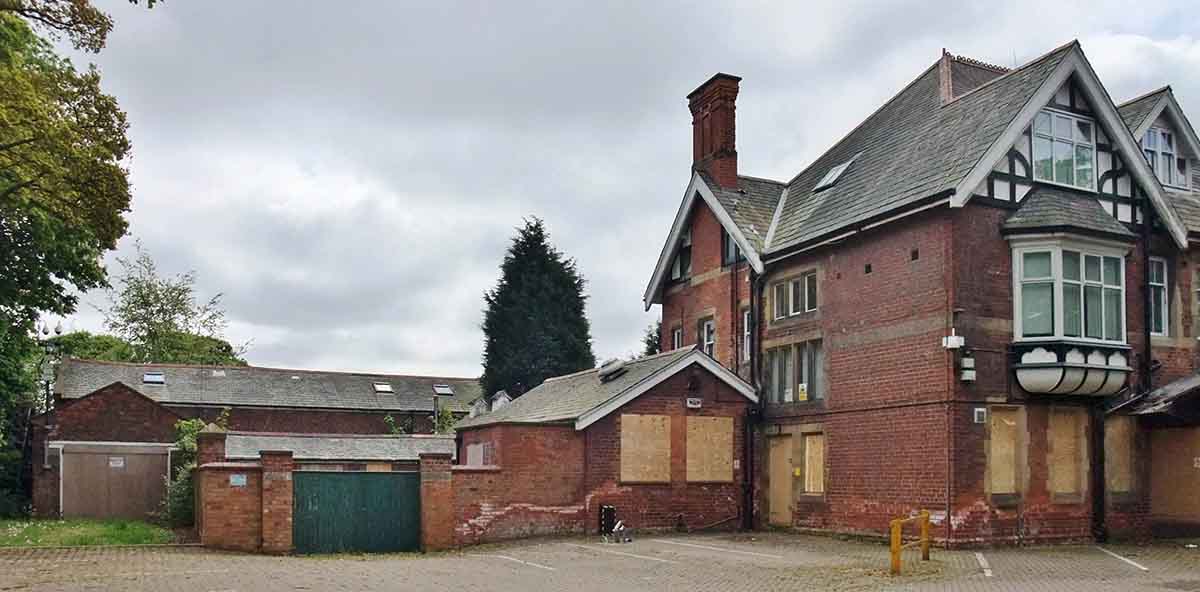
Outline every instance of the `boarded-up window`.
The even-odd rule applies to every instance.
[[[733,417],[687,417],[687,448],[686,471],[688,481],[727,482],[733,481]]]
[[[804,492],[812,494],[817,493],[824,493],[825,437],[823,433],[804,434]]]
[[[622,482],[670,482],[670,417],[665,415],[638,415],[626,414],[621,416],[621,448],[620,455],[621,463],[620,476]]]
[[[1016,461],[1018,426],[1018,410],[1013,408],[992,408],[991,412],[988,469],[990,489],[992,494],[1017,494]]]
[[[1049,427],[1050,448],[1049,453],[1049,468],[1051,492],[1055,494],[1078,494],[1082,492],[1083,470],[1083,460],[1085,452],[1084,433],[1085,412],[1081,409],[1069,408],[1053,408],[1050,414]]]
[[[1133,418],[1128,416],[1113,416],[1107,419],[1105,426],[1105,472],[1108,491],[1114,493],[1127,493],[1133,491],[1132,457],[1133,453]]]

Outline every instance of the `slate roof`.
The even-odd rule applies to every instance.
[[[1008,72],[1008,69],[960,57],[951,60],[951,83],[954,96],[960,96]]]
[[[1043,185],[1038,187],[1024,198],[1019,209],[1007,218],[1002,227],[1003,232],[1011,234],[1023,232],[1070,228],[1108,236],[1131,239],[1137,236],[1104,210],[1097,199],[1091,196],[1072,191]]]
[[[1073,42],[1010,72],[1001,75],[942,105],[939,70],[936,63],[792,180],[788,186],[788,194],[768,251],[773,252],[834,232],[956,187],[1051,73],[1076,46]],[[859,155],[834,186],[814,193],[815,185],[830,169],[846,161]]]
[[[505,423],[553,423],[574,421],[585,413],[618,396],[696,350],[691,347],[676,350],[642,358],[625,363],[625,371],[608,382],[601,382],[598,377],[598,370],[594,369],[550,379],[498,410],[471,418],[466,418],[455,425],[456,430]]]
[[[763,252],[768,232],[783,190],[786,185],[784,182],[746,176],[738,176],[738,189],[723,188],[705,173],[701,172],[701,176],[712,191],[714,196],[757,251]]]
[[[450,384],[455,395],[439,397],[439,405],[448,405],[453,411],[466,413],[471,401],[480,396],[481,390],[477,379],[296,370],[245,366],[198,366],[159,364],[138,364],[66,359],[59,365],[54,389],[59,396],[69,399],[82,397],[115,382],[121,382],[154,400],[166,404],[343,409],[378,411],[433,411],[433,384]],[[143,374],[150,371],[163,372],[165,385],[143,384]],[[395,393],[375,393],[374,382],[390,383]]]
[[[1194,192],[1182,192],[1167,188],[1163,188],[1165,194],[1184,223],[1189,233],[1200,233],[1200,193]]]
[[[1171,88],[1166,86],[1121,104],[1116,108],[1129,130],[1134,131],[1143,124],[1153,109],[1157,105],[1164,95],[1171,92]]]
[[[343,436],[296,434],[274,434],[229,432],[226,437],[226,456],[232,460],[258,459],[261,451],[292,451],[295,460],[382,461],[417,461],[421,453],[439,453],[455,455],[456,448],[454,436],[416,435],[399,435]]]

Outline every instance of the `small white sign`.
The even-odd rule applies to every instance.
[[[125,458],[120,456],[109,456],[108,459],[108,464],[110,468],[125,468]]]
[[[230,477],[230,487],[246,487],[247,479],[245,474],[231,474]]]
[[[1193,464],[1195,469],[1200,469],[1200,457],[1194,457]]]
[[[692,398],[690,397],[686,399],[686,407],[689,409],[698,409],[702,407],[702,398]]]

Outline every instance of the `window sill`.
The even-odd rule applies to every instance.
[[[1019,506],[1021,499],[1019,494],[1011,493],[1007,493],[1003,494],[991,494],[991,502],[994,507],[1002,509],[1015,509]]]
[[[1055,505],[1076,505],[1084,503],[1084,495],[1081,493],[1051,493],[1051,503]]]

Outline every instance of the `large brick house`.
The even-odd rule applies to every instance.
[[[735,140],[735,106],[740,78],[720,73],[687,96],[693,119],[694,171],[645,293],[645,305],[661,304],[663,350],[698,345],[759,389],[762,414],[750,443],[756,462],[756,516],[759,524],[880,534],[890,519],[922,509],[932,510],[940,538],[952,543],[1076,540],[1200,528],[1200,406],[1197,402],[1197,250],[1200,231],[1200,141],[1168,86],[1119,105],[1111,99],[1077,42],[1072,42],[1013,70],[947,53],[792,179],[771,180],[739,175]]]
[[[66,359],[56,369],[53,410],[35,419],[32,443],[33,510],[40,516],[143,517],[161,502],[175,438],[175,423],[182,419],[199,418],[211,423],[226,413],[233,458],[257,458],[258,450],[291,450],[297,460],[328,470],[378,470],[385,465],[400,470],[414,468],[422,442],[394,442],[375,438],[343,439],[331,435],[382,435],[398,428],[410,434],[431,433],[434,406],[446,407],[461,418],[481,392],[477,379],[312,371],[243,366],[197,366],[162,364],[135,364]]]

